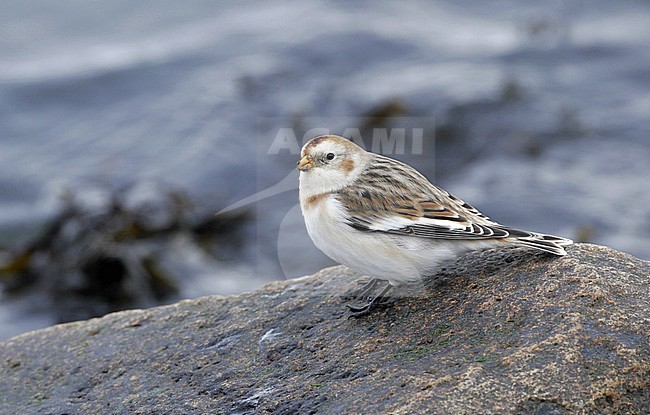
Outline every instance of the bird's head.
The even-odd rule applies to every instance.
[[[312,139],[305,144],[301,151],[301,157],[297,167],[300,171],[301,192],[305,191],[309,193],[314,194],[337,190],[351,183],[363,169],[371,155],[351,141],[343,137],[334,135],[324,135]]]

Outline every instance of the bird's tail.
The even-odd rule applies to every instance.
[[[569,239],[557,236],[536,233],[525,231],[510,231],[511,236],[515,240],[517,245],[521,245],[541,250],[553,254],[561,256],[566,255],[565,246],[571,245],[573,241]]]

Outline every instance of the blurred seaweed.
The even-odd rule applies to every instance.
[[[159,183],[145,182],[117,190],[95,189],[103,196],[90,202],[84,195],[68,191],[63,195],[60,212],[43,226],[42,231],[22,248],[13,250],[5,248],[0,265],[0,282],[7,296],[21,296],[33,291],[42,291],[49,302],[48,306],[58,322],[64,322],[104,315],[109,312],[130,308],[151,306],[175,299],[184,275],[180,275],[177,266],[168,266],[169,258],[174,256],[173,245],[179,241],[201,250],[220,261],[232,255],[221,253],[240,249],[243,245],[241,227],[251,217],[248,211],[237,211],[217,216],[213,214],[198,215],[189,198],[182,192]]]

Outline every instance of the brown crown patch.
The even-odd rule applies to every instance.
[[[328,140],[338,143],[349,149],[354,148],[359,148],[358,146],[348,139],[344,137],[336,135],[324,135],[322,136],[318,136],[312,139],[306,143],[303,149],[303,154],[307,154],[311,152],[312,149],[322,142]]]

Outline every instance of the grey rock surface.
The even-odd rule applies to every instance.
[[[570,247],[567,257],[551,257],[520,249],[493,250],[471,253],[419,287],[404,287],[389,303],[360,318],[348,318],[345,295],[365,281],[344,267],[328,268],[311,277],[272,283],[257,291],[230,297],[208,297],[156,308],[115,313],[102,318],[61,325],[18,336],[0,344],[0,414],[282,414],[335,413],[358,414],[650,414],[650,263],[604,247],[580,244]]]

